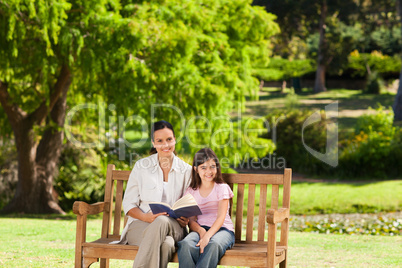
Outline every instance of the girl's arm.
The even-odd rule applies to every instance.
[[[203,253],[204,249],[208,244],[211,238],[222,226],[224,222],[228,208],[229,204],[229,199],[224,199],[219,201],[217,218],[209,230],[202,236],[200,234],[200,240],[196,246],[200,246],[200,253]]]
[[[200,238],[202,238],[206,232],[206,230],[198,224],[195,216],[192,217],[191,218],[190,216],[188,225],[190,229],[190,231],[198,232],[197,233],[199,234]]]

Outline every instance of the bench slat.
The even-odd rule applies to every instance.
[[[130,170],[114,170],[113,173],[113,179],[116,180],[128,181],[129,177],[129,176],[131,172]]]
[[[121,216],[122,207],[123,189],[123,182],[124,181],[120,180],[116,182],[116,196],[115,205],[114,222],[113,235],[118,235],[120,234]]]
[[[267,185],[263,184],[261,184],[260,187],[260,193],[259,208],[258,227],[258,241],[264,241],[265,229],[265,221],[266,223],[265,217],[261,217],[260,215],[266,215],[266,211],[267,191]]]
[[[279,191],[279,185],[272,185],[272,189],[271,204],[271,208],[274,209],[278,209],[278,205]]]
[[[113,199],[113,172],[116,166],[109,164],[107,170],[106,179],[105,190],[105,194],[104,201],[109,204],[109,206],[106,210],[103,215],[102,230],[101,236],[102,238],[106,238],[110,229],[112,217]]]
[[[284,178],[283,203],[283,207],[285,208],[289,208],[290,210],[290,192],[292,175],[290,169],[285,169],[284,174]],[[287,245],[288,241],[289,220],[288,218],[282,222],[281,229],[281,235],[280,244],[283,245]]]
[[[246,232],[246,241],[249,242],[253,240],[253,225],[254,217],[255,197],[255,184],[249,184],[248,193],[247,219]]]
[[[227,183],[234,183],[255,184],[275,184],[282,185],[284,181],[284,175],[282,174],[231,174],[223,173],[222,175],[224,179]]]
[[[244,184],[238,184],[237,195],[236,217],[235,232],[235,239],[236,241],[240,241],[241,240],[242,226],[243,213],[244,193]]]

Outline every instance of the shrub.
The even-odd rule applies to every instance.
[[[324,163],[317,159],[309,153],[303,145],[302,132],[303,124],[315,111],[301,110],[291,110],[285,114],[283,113],[274,113],[268,116],[267,118],[271,124],[272,128],[269,135],[273,135],[273,129],[276,129],[276,155],[279,157],[284,157],[286,161],[286,166],[292,168],[297,171],[319,173],[327,168]],[[304,143],[315,150],[325,154],[326,146],[326,120],[324,119],[305,128],[303,133]]]
[[[382,132],[387,136],[391,136],[394,131],[393,120],[393,113],[388,113],[390,112],[384,111],[384,106],[379,106],[373,114],[365,115],[361,116],[357,121],[355,132],[357,134],[362,133],[360,132],[368,133],[373,131],[378,132]],[[369,111],[372,112],[375,110],[369,108]]]
[[[356,50],[349,54],[348,61],[348,68],[351,69],[353,74],[358,76],[363,77],[368,73],[368,68],[372,72],[376,72],[381,75],[390,75],[388,74],[398,75],[400,71],[401,65],[401,60],[398,55],[392,56],[384,55],[378,51],[374,51],[371,53],[360,53]]]
[[[382,78],[379,74],[378,72],[373,72],[368,75],[367,80],[366,88],[365,88],[364,92],[370,94],[380,94],[381,90],[384,85],[384,82]]]
[[[13,140],[9,141],[5,141],[0,137],[0,210],[11,201],[14,195],[18,180],[18,173],[17,154],[15,146]]]
[[[342,177],[374,177],[377,179],[385,179],[391,176],[396,176],[400,174],[401,170],[399,160],[402,156],[402,130],[393,126],[393,116],[392,112],[387,112],[383,111],[383,107],[379,107],[376,114],[369,115],[365,115],[358,119],[356,130],[357,134],[352,139],[348,140],[340,155],[337,171]]]
[[[300,59],[292,60],[284,59],[279,57],[271,58],[267,67],[257,67],[253,69],[253,75],[265,81],[276,81],[287,80],[293,77],[300,77],[306,74],[314,72],[316,67],[314,61],[309,59]]]

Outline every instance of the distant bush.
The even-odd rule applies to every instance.
[[[3,138],[0,138],[0,210],[11,201],[14,195],[18,180],[18,175],[17,168],[18,170],[17,158],[17,154],[15,146],[13,140],[9,141],[10,140],[3,140]]]
[[[311,155],[305,148],[302,141],[302,130],[304,122],[314,113],[314,111],[304,110],[298,110],[294,109],[289,111],[286,113],[272,113],[267,118],[272,126],[269,135],[273,135],[273,130],[276,129],[276,156],[285,158],[286,166],[302,172],[316,173],[320,173],[324,167],[323,163]],[[326,120],[325,119],[304,129],[303,136],[305,144],[314,149],[323,153],[325,153],[326,141]]]
[[[393,126],[393,113],[384,111],[383,107],[379,107],[374,114],[364,115],[358,119],[354,135],[345,138],[339,141],[339,162],[338,166],[334,168],[317,159],[307,151],[302,141],[302,128],[304,123],[313,113],[313,111],[301,110],[290,110],[286,113],[273,113],[267,117],[272,127],[269,135],[272,135],[273,129],[276,128],[276,150],[275,152],[278,157],[284,157],[286,161],[286,166],[298,171],[316,175],[328,175],[346,179],[367,178],[385,179],[402,174],[402,167],[399,160],[402,159],[402,129],[397,127]],[[311,125],[305,128],[303,132],[304,143],[311,148],[320,153],[326,153],[326,121],[322,112],[322,120]]]
[[[353,75],[357,76],[364,77],[371,72],[375,72],[379,75],[391,75],[389,74],[398,75],[401,68],[401,60],[399,55],[390,56],[384,55],[380,52],[374,51],[371,53],[360,53],[356,50],[349,55],[348,60],[348,67],[352,72]]]
[[[264,81],[278,81],[287,80],[294,77],[300,77],[308,73],[314,72],[316,68],[314,60],[308,59],[303,59],[291,60],[285,59],[278,57],[273,57],[270,61],[267,67],[255,67],[253,70],[253,75]]]
[[[365,93],[372,94],[380,94],[382,87],[383,89],[384,83],[384,82],[382,78],[379,74],[378,72],[371,72],[367,77],[367,82],[366,87],[364,90]]]
[[[59,206],[66,211],[70,211],[74,202],[78,200],[90,203],[94,203],[99,201],[103,201],[104,195],[105,177],[108,164],[112,163],[116,164],[116,169],[121,169],[130,170],[129,165],[124,161],[117,161],[118,157],[115,152],[107,148],[102,149],[98,148],[80,148],[69,142],[67,142],[63,145],[63,149],[59,161],[59,173],[55,178],[54,187],[58,195]],[[88,129],[86,133],[86,141],[91,141],[96,140],[97,134]],[[78,132],[73,134],[77,136]]]
[[[338,173],[344,177],[374,177],[382,179],[391,176],[396,176],[401,174],[402,168],[399,162],[402,156],[402,129],[393,126],[393,113],[383,111],[383,107],[379,107],[376,114],[369,115],[365,115],[359,118],[357,123],[356,130],[357,134],[351,139],[346,141],[346,145],[342,150],[339,159]]]

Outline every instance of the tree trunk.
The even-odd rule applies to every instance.
[[[8,94],[3,89],[1,98],[2,104],[5,109],[13,127],[18,156],[18,181],[15,195],[8,205],[3,209],[2,213],[9,213],[13,212],[22,213],[64,213],[57,203],[57,199],[53,189],[53,185],[54,175],[57,169],[57,164],[61,151],[63,136],[64,116],[65,118],[67,92],[71,83],[71,75],[68,68],[62,69],[59,78],[55,86],[50,102],[44,102],[45,108],[41,106],[34,112],[28,115],[20,109],[12,109],[13,105],[4,101],[8,99],[3,96]],[[35,124],[39,125],[46,117],[46,128],[38,145],[33,128]],[[12,113],[19,110],[19,117]]]
[[[327,14],[327,4],[326,0],[323,0],[323,2],[321,6],[321,12],[319,28],[320,34],[318,53],[317,66],[315,81],[314,90],[315,93],[326,91],[325,82],[325,74],[326,70],[325,61],[326,55],[325,57],[325,52],[327,48],[325,34],[325,21]]]
[[[395,98],[393,106],[394,116],[394,121],[402,121],[402,69],[400,75],[399,80],[399,84],[397,94]]]
[[[398,121],[402,121],[402,69],[400,73],[398,90],[393,106],[394,116],[394,122]],[[402,24],[402,0],[400,0],[398,1],[399,7],[399,13],[401,21]],[[402,31],[402,25],[401,27],[401,33]]]
[[[314,92],[317,93],[321,92],[326,91],[325,82],[326,65],[320,65],[320,63],[317,67],[315,81],[314,88]]]

